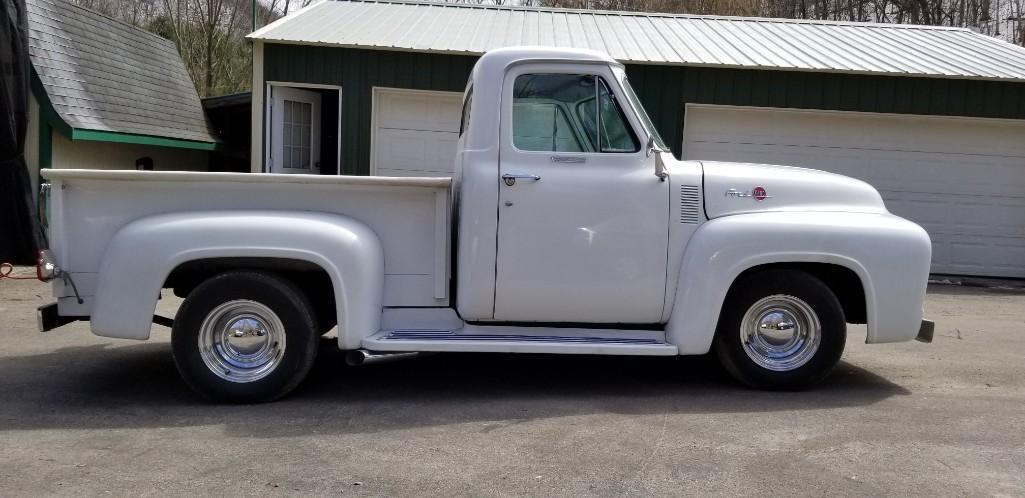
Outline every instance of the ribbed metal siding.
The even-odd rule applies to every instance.
[[[1025,80],[1025,49],[962,28],[820,21],[554,9],[507,6],[501,7],[463,3],[371,1],[326,1],[258,30],[251,37],[271,41],[323,44],[355,48],[369,48],[474,55],[499,47],[531,45],[583,48],[601,51],[625,63],[867,73],[1015,80]]]
[[[685,104],[690,103],[910,114],[1025,119],[1025,83],[758,70],[644,65],[627,65],[628,75],[659,131],[677,156],[681,155]],[[343,171],[348,174],[369,174],[372,97],[373,86],[462,92],[477,57],[313,46],[267,44],[265,48],[265,76],[267,80],[339,85],[343,87],[342,146]]]

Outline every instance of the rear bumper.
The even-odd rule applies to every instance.
[[[46,332],[73,322],[88,319],[85,317],[79,317],[61,316],[58,311],[58,307],[57,302],[37,307],[37,324],[39,332]]]
[[[934,331],[935,325],[933,321],[929,320],[923,319],[918,333],[915,339],[920,342],[929,343],[933,342]]]

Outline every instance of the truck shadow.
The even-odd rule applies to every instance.
[[[178,377],[167,342],[115,347],[101,345],[66,348],[38,355],[0,359],[0,431],[57,428],[130,428],[223,425],[229,434],[240,437],[286,437],[312,434],[363,433],[476,422],[488,427],[499,427],[531,420],[591,414],[722,413],[828,409],[869,405],[890,397],[911,394],[906,388],[844,361],[821,386],[806,392],[761,392],[739,387],[711,356],[662,358],[488,354],[443,354],[399,362],[346,368],[343,353],[335,349],[333,340],[324,339],[318,360],[307,381],[288,397],[275,403],[253,406],[212,405],[197,400]]]

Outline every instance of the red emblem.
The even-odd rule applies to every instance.
[[[768,197],[765,189],[760,186],[756,186],[752,191],[752,197],[757,201],[762,201]]]

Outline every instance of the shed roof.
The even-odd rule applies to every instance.
[[[624,63],[704,66],[1005,80],[1025,80],[1025,48],[960,28],[888,24],[597,11],[382,0],[322,1],[250,34],[250,38],[273,42],[474,55],[499,47],[529,45],[587,48],[605,52]]]
[[[166,39],[63,0],[27,0],[29,35],[29,54],[34,69],[54,111],[71,129],[147,136],[212,143],[217,141],[208,126],[198,94],[173,43]]]

